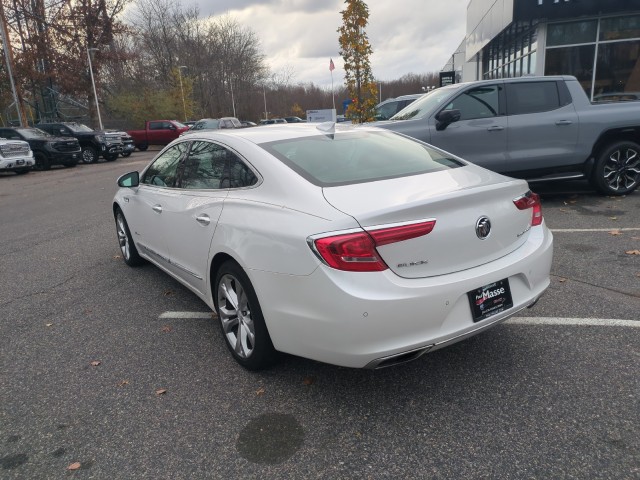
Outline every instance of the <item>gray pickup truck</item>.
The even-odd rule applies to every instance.
[[[630,193],[640,185],[640,101],[591,103],[575,77],[567,76],[530,77],[503,79],[456,84],[437,89],[425,95],[400,111],[388,121],[375,123],[375,125],[419,139],[486,168],[514,177],[526,179],[530,182],[587,178],[597,190],[606,195],[622,195]]]

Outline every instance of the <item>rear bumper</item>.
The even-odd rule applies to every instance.
[[[392,357],[406,355],[410,359],[467,338],[501,322],[535,302],[548,286],[553,250],[553,238],[545,225],[531,229],[528,241],[515,251],[490,263],[455,273],[420,279],[401,278],[389,271],[364,273],[341,272],[321,265],[310,276],[289,276],[259,271],[248,271],[258,296],[275,348],[281,351],[341,366],[374,368],[395,362]],[[514,307],[479,322],[473,322],[467,292],[505,278],[509,279]]]

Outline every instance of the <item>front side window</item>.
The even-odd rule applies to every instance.
[[[21,139],[20,135],[16,132],[12,130],[0,130],[0,137],[3,138],[13,140],[21,140]]]
[[[483,86],[468,90],[457,97],[453,101],[446,106],[445,110],[457,109],[461,112],[460,120],[467,120],[474,119],[495,117],[499,115],[499,89],[502,88],[495,85]]]
[[[559,94],[556,81],[546,81],[544,82],[532,82],[507,84],[506,88],[507,96],[507,111],[509,115],[514,115],[541,112],[554,110],[560,107]]]
[[[188,146],[188,142],[182,142],[171,147],[166,150],[148,167],[143,176],[141,183],[149,185],[153,185],[161,187],[174,187],[176,180],[178,168],[181,159],[186,151]]]
[[[415,140],[387,131],[382,132],[363,131],[359,132],[348,132],[288,139],[261,144],[260,146],[280,160],[286,165],[314,185],[325,187],[377,181],[392,178],[396,178],[460,167],[464,164],[435,149]]]

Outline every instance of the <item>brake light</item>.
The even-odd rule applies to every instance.
[[[519,210],[525,210],[532,207],[532,217],[531,226],[536,226],[541,224],[543,219],[540,199],[539,195],[536,194],[530,191],[528,191],[523,195],[513,200],[513,202]]]
[[[425,235],[433,231],[435,220],[428,221],[414,224],[397,226],[372,230],[342,234],[314,239],[309,242],[314,250],[323,261],[328,265],[339,270],[363,272],[382,271],[389,268],[378,254],[376,247],[398,242]]]

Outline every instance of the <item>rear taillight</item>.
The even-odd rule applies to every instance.
[[[532,219],[531,226],[536,226],[542,223],[543,218],[540,199],[538,195],[530,191],[528,191],[523,195],[513,200],[513,202],[519,210],[524,210],[532,208]]]
[[[318,256],[328,265],[339,270],[363,272],[382,271],[389,268],[378,254],[376,247],[398,242],[425,235],[433,231],[435,220],[428,221],[412,224],[381,228],[366,231],[353,232],[313,239],[309,239],[309,243]]]

